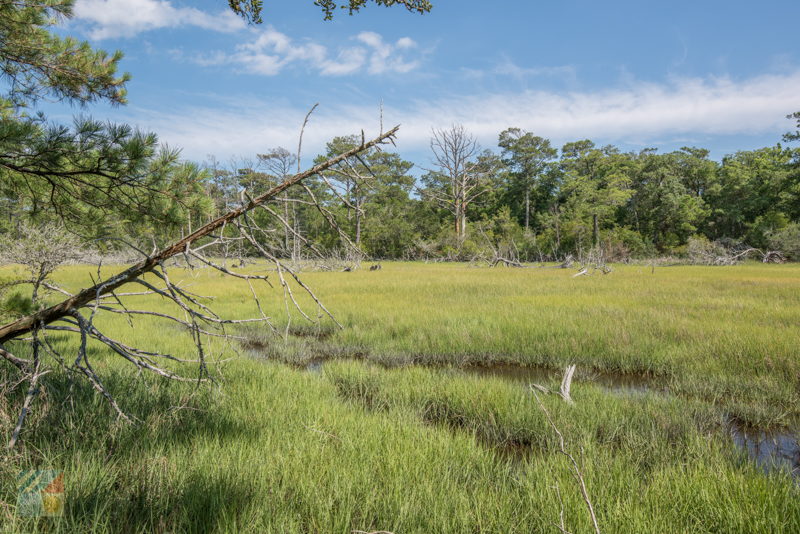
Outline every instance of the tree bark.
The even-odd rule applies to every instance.
[[[361,237],[361,232],[362,214],[361,216],[362,210],[360,203],[356,205],[356,212],[355,216],[356,218],[355,239],[355,243],[357,246],[360,245]]]
[[[288,195],[284,193],[283,200],[283,206],[284,218],[288,224],[284,226],[284,248],[286,253],[291,255],[290,248],[290,241],[291,233],[289,225],[294,226],[294,224],[289,216],[289,208]]]
[[[530,207],[530,192],[526,187],[525,196],[525,229],[527,230],[529,229]]]

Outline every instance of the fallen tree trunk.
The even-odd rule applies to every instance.
[[[352,149],[311,168],[290,178],[240,207],[206,224],[191,234],[107,280],[85,289],[57,304],[7,324],[0,327],[0,344],[6,342],[71,315],[77,310],[96,300],[101,296],[110,294],[120,287],[151,271],[162,262],[185,251],[189,245],[239,217],[263,203],[276,197],[288,188],[311,176],[321,172],[363,151],[393,139],[400,126],[396,126],[387,132]],[[0,356],[18,366],[18,359],[10,355],[4,350],[0,350]]]

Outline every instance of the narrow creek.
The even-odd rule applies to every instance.
[[[763,429],[750,427],[729,419],[726,429],[734,445],[745,453],[766,473],[779,468],[787,470],[800,482],[800,427],[777,429]],[[614,394],[627,395],[668,394],[669,390],[666,384],[659,384],[658,380],[640,375],[600,372],[583,372],[579,369],[576,373],[573,383],[594,382]],[[509,364],[498,364],[491,366],[467,366],[456,371],[468,375],[499,378],[526,387],[531,383],[552,383],[561,379],[560,371],[541,367],[528,367]],[[305,369],[310,372],[321,373],[326,361],[318,358],[305,365]]]
[[[665,394],[669,392],[666,384],[659,385],[656,380],[641,375],[591,371],[587,372],[578,368],[574,377],[574,382],[593,382],[610,391],[619,394]],[[517,383],[525,387],[532,383],[546,384],[561,381],[562,371],[540,367],[529,367],[510,364],[496,364],[491,366],[469,366],[460,369],[465,373],[469,375],[498,378]]]

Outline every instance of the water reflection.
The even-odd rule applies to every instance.
[[[767,430],[750,427],[734,422],[730,422],[729,431],[735,445],[746,452],[748,456],[752,459],[766,472],[773,469],[786,469],[796,477],[800,477],[800,428],[777,430]]]

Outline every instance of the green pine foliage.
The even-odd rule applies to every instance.
[[[46,96],[81,104],[102,100],[117,104],[126,104],[125,83],[131,78],[127,73],[118,75],[117,68],[123,54],[118,51],[111,54],[101,50],[95,50],[89,44],[70,37],[61,38],[48,30],[58,22],[72,15],[73,0],[2,0],[0,6],[0,72],[10,88],[6,96],[14,105],[26,105]]]
[[[191,218],[199,219],[209,211],[211,200],[204,193],[205,172],[194,165],[178,162],[178,151],[160,146],[156,134],[139,131],[129,126],[100,122],[84,116],[74,118],[73,125],[53,124],[35,110],[37,102],[45,98],[83,106],[100,100],[117,105],[126,104],[125,85],[130,75],[117,73],[121,52],[110,54],[69,37],[62,38],[51,33],[51,26],[72,15],[72,2],[68,0],[22,1],[0,1],[0,76],[7,90],[0,97],[0,203],[4,207],[0,232],[15,232],[23,222],[44,223],[55,220],[66,224],[75,232],[87,238],[153,236],[168,239]]]

